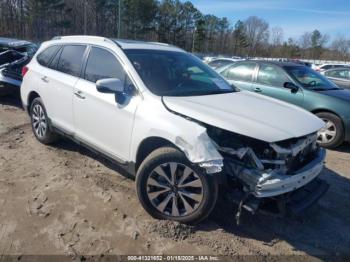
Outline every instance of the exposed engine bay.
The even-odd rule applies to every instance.
[[[244,192],[250,192],[257,197],[269,197],[282,194],[296,189],[304,185],[313,179],[319,174],[323,167],[323,160],[320,164],[319,158],[324,159],[325,155],[324,150],[319,147],[316,142],[317,134],[312,134],[304,137],[273,143],[268,143],[213,127],[208,127],[207,130],[208,135],[214,142],[218,150],[224,156],[224,165],[223,169],[225,173],[242,183]]]

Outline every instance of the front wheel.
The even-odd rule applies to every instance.
[[[318,136],[317,140],[320,146],[327,148],[331,148],[329,149],[335,148],[342,144],[344,140],[344,127],[343,127],[341,119],[337,116],[331,113],[325,112],[323,112],[315,114],[325,122],[325,127],[318,132]]]
[[[158,219],[164,219],[177,221],[182,223],[193,224],[200,222],[210,214],[216,203],[218,194],[218,184],[215,176],[206,174],[202,169],[188,161],[184,154],[175,148],[167,147],[156,149],[142,163],[137,173],[136,181],[137,193],[140,201],[145,210],[152,216]]]

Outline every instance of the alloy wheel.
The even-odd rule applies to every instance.
[[[40,104],[35,104],[32,111],[32,123],[35,133],[39,138],[43,138],[46,134],[47,128],[47,122],[44,110]]]
[[[203,184],[201,179],[196,172],[186,165],[179,163],[172,162],[157,166],[152,172],[147,181],[147,196],[154,207],[160,212],[168,216],[176,217],[189,215],[196,211],[202,202],[203,198]]]
[[[326,144],[332,142],[335,138],[337,133],[337,129],[335,124],[331,121],[328,119],[323,119],[325,118],[321,119],[325,122],[326,126],[319,131],[317,141],[322,144]]]

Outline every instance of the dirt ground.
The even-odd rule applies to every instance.
[[[42,145],[34,139],[27,115],[22,109],[18,99],[11,97],[0,97],[0,262],[2,255],[65,255],[73,258],[78,255],[145,254],[169,254],[188,255],[192,254],[221,255],[252,255],[260,257],[279,255],[303,255],[312,260],[322,259],[324,256],[339,257],[350,254],[350,145],[345,145],[336,151],[328,151],[327,166],[321,177],[329,182],[331,188],[318,204],[301,217],[293,217],[282,219],[269,216],[243,214],[241,226],[237,226],[234,221],[235,207],[221,202],[208,220],[195,227],[190,227],[171,222],[158,221],[150,217],[142,208],[137,199],[133,180],[129,178],[117,167],[111,165],[99,157],[69,141],[63,140],[51,147]]]

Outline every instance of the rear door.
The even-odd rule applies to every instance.
[[[245,90],[252,91],[252,84],[253,76],[255,72],[257,65],[255,62],[245,62],[241,63],[236,63],[233,65],[224,70],[221,74],[232,84],[240,89]]]
[[[284,71],[284,70],[277,66],[271,64],[267,64],[262,63],[259,66],[255,81],[252,85],[252,90],[257,93],[285,101],[302,107],[304,98],[302,88],[297,91],[293,91],[290,89],[284,88],[284,84],[287,82],[294,82]]]
[[[73,104],[74,106],[74,119],[76,131],[76,137],[81,141],[101,151],[108,156],[121,162],[125,162],[129,157],[129,149],[134,119],[134,115],[138,104],[141,98],[132,92],[136,90],[117,56],[109,50],[99,47],[91,47],[91,49],[86,64],[86,68],[83,78],[78,81],[75,87]],[[117,78],[123,82],[126,90],[130,90],[127,101],[122,105],[117,103],[115,94],[99,93],[96,88],[96,81],[107,78]]]
[[[47,91],[48,95],[47,98],[48,102],[46,106],[48,107],[49,116],[54,125],[57,126],[69,134],[74,134],[73,111],[73,89],[81,74],[83,58],[86,50],[86,45],[64,45],[51,62],[48,69],[46,70],[41,79],[43,83],[47,85]]]

